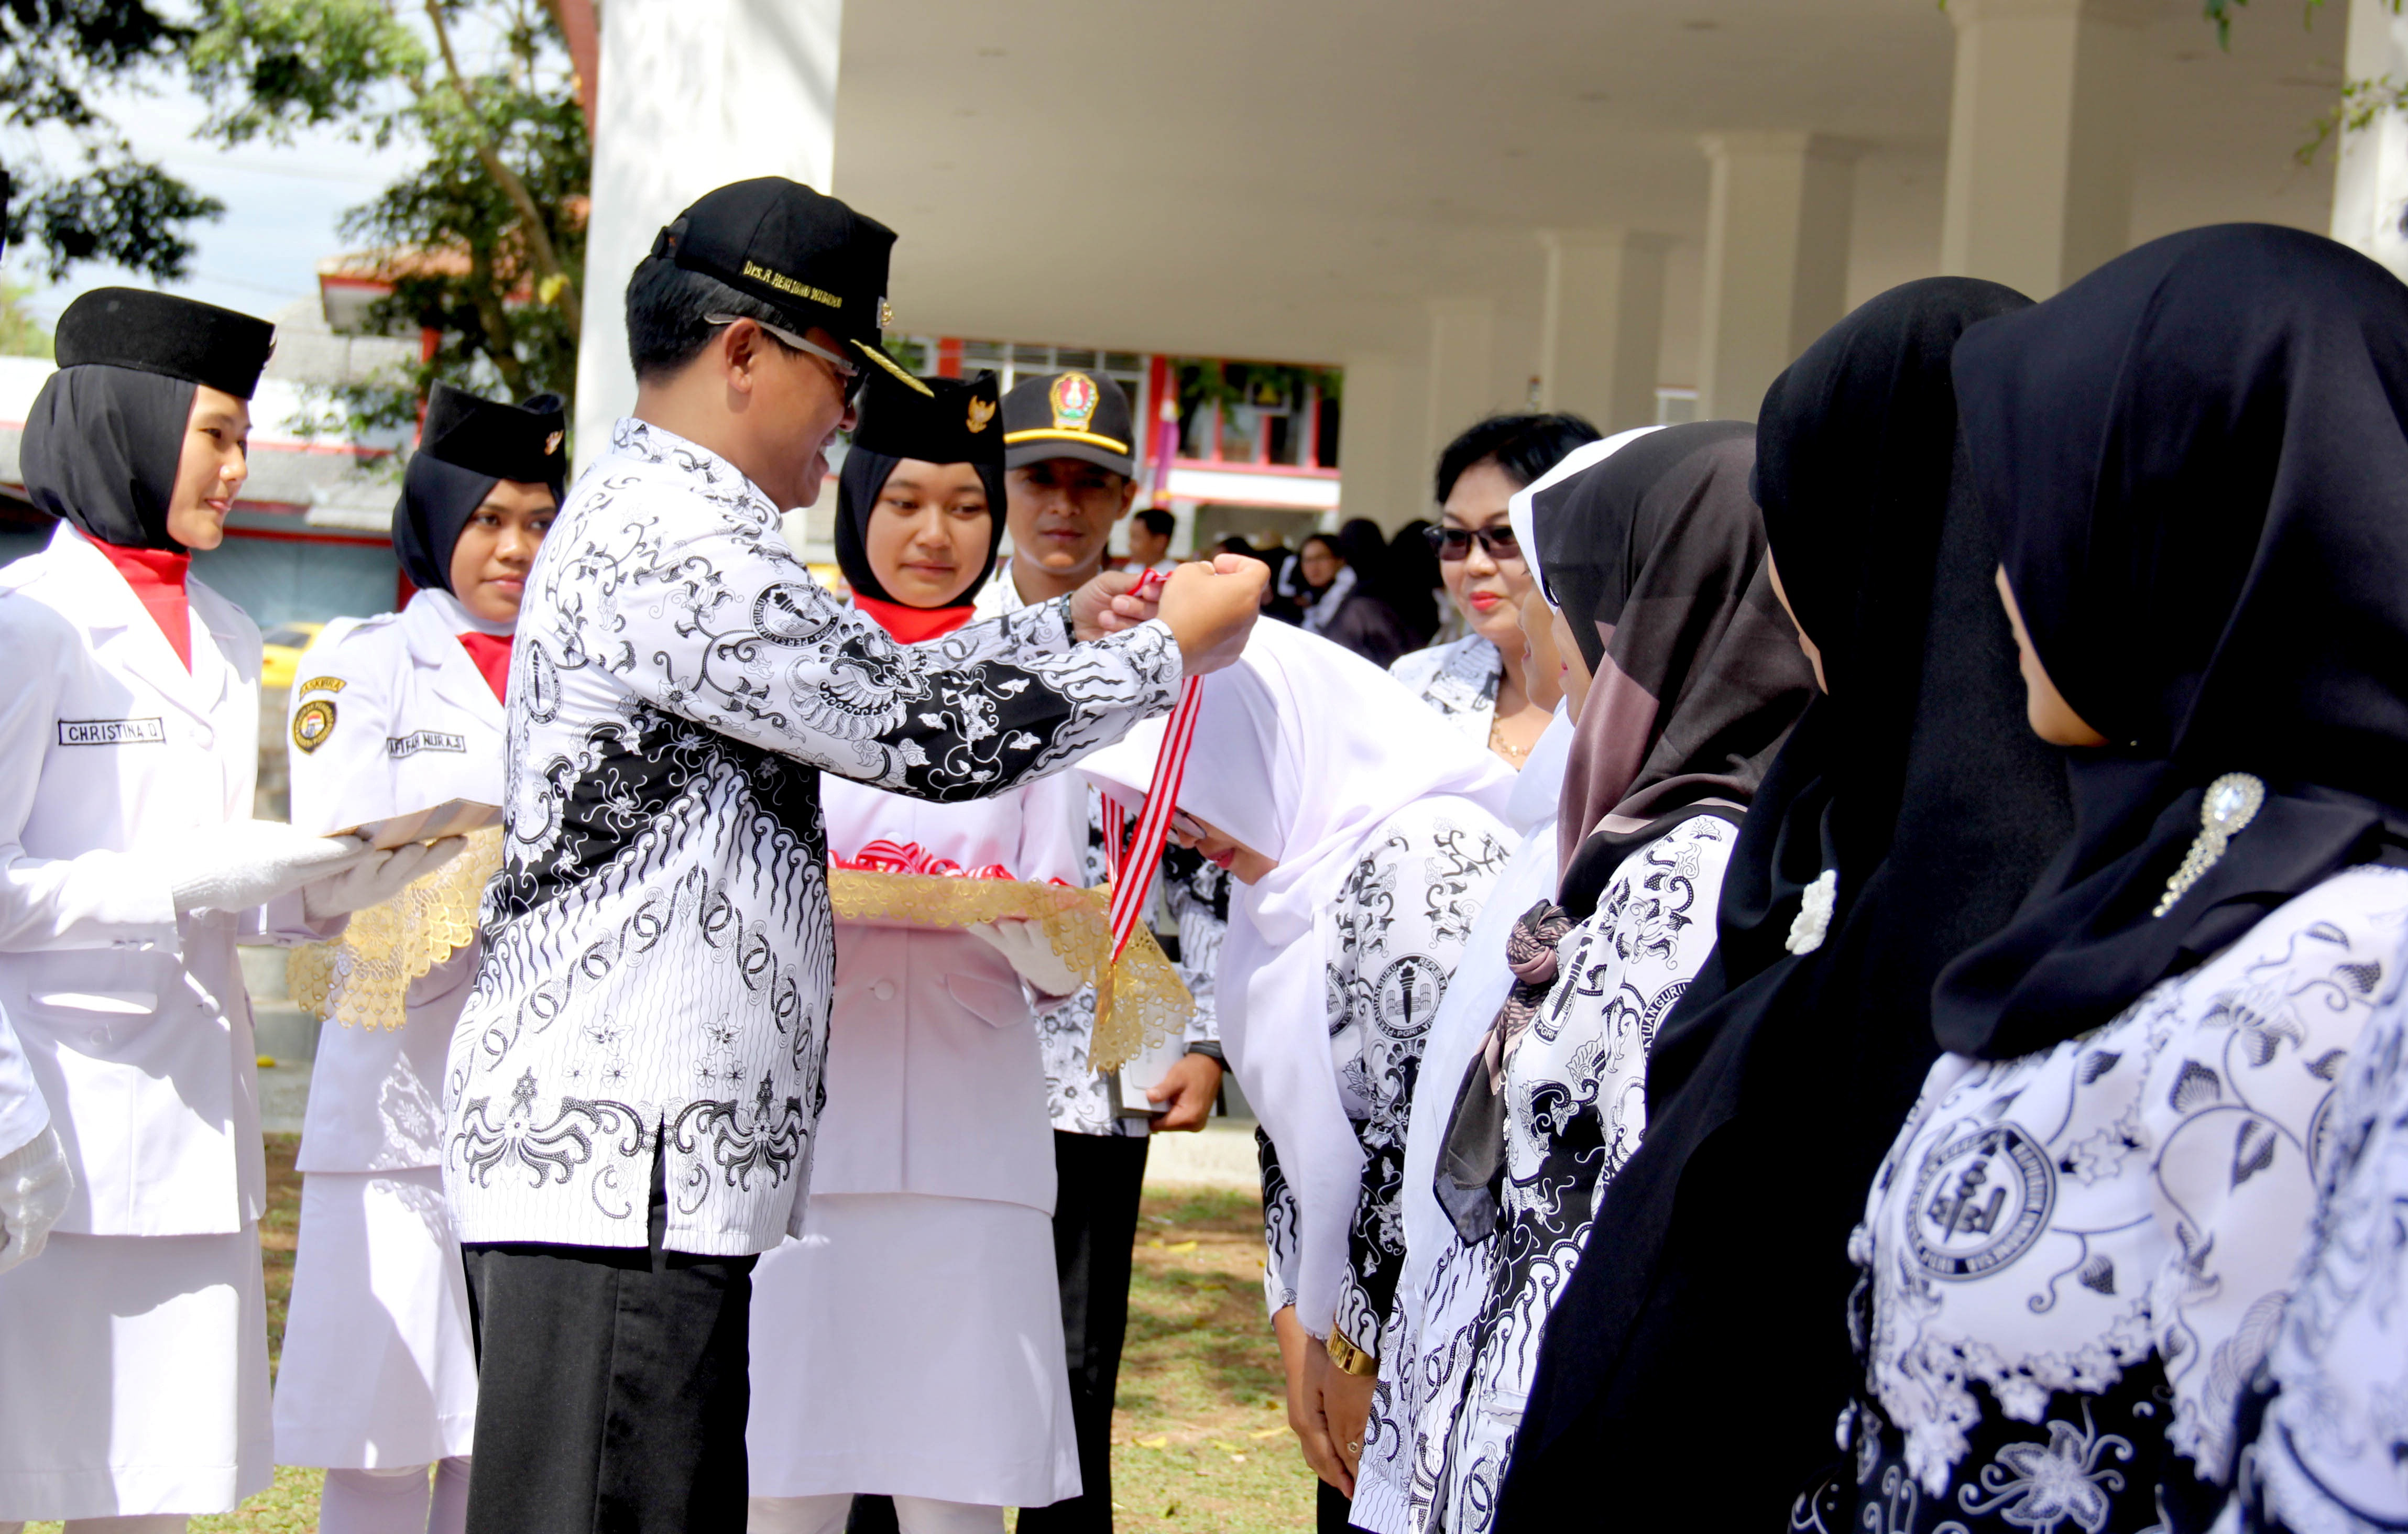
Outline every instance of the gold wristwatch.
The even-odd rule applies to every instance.
[[[1355,1377],[1376,1377],[1379,1366],[1377,1357],[1355,1344],[1341,1332],[1333,1327],[1327,1339],[1326,1349],[1334,1365],[1342,1371]]]

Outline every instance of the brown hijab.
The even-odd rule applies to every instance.
[[[1574,921],[1584,919],[1616,867],[1629,853],[1696,812],[1743,809],[1813,693],[1813,677],[1791,624],[1770,589],[1764,523],[1751,496],[1756,428],[1743,423],[1708,421],[1656,432],[1532,497],[1532,517],[1548,598],[1565,615],[1594,679],[1577,724],[1561,801],[1559,902]]]

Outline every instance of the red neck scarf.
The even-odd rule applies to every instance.
[[[192,668],[190,611],[186,583],[190,562],[189,552],[127,548],[92,539],[90,543],[110,561],[153,620],[189,674]]]
[[[852,598],[856,607],[882,626],[898,643],[916,644],[954,631],[969,622],[974,609],[968,604],[929,609],[915,608],[870,597],[856,592]]]
[[[511,652],[512,636],[488,634],[473,630],[458,634],[457,638],[488,683],[497,700],[505,700]]]

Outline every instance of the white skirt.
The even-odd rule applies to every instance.
[[[0,1276],[0,1522],[226,1512],[271,1484],[273,1460],[264,1287],[259,1239],[254,1227],[224,1236],[131,1237],[53,1234],[38,1256]]]
[[[815,1196],[809,1200],[804,1234],[764,1255],[754,1272],[751,1321],[750,1494],[758,1498],[877,1492],[992,1506],[1038,1507],[1081,1491],[1050,1220],[1038,1209],[997,1201],[896,1194]]]
[[[429,1168],[366,1173],[308,1173],[304,1178],[294,1283],[273,1407],[277,1460],[288,1465],[365,1469],[408,1467],[471,1453],[477,1398],[476,1364],[461,1257],[445,1202],[440,1169]]]

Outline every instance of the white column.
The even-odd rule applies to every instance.
[[[1951,0],[1956,41],[1941,255],[1942,270],[1997,281],[2043,299],[2128,247],[2142,30],[2157,8],[2149,0]]]
[[[832,176],[842,0],[610,0],[605,5],[576,419],[580,466],[606,447],[609,423],[631,409],[636,393],[624,330],[624,283],[662,226],[704,192],[732,181],[776,173],[827,192]]]
[[[1539,366],[1541,409],[1580,414],[1607,433],[1654,423],[1662,323],[1666,237],[1622,229],[1541,231],[1546,267]]]
[[[1340,435],[1340,519],[1362,515],[1391,528],[1426,512],[1429,501],[1428,470],[1422,446],[1426,427],[1426,389],[1420,365],[1392,352],[1350,354],[1345,363]]]
[[[1699,382],[1699,418],[1754,420],[1770,382],[1791,360],[1844,312],[1854,190],[1854,145],[1807,132],[1754,132],[1711,135],[1701,140],[1712,167],[1703,281]]]
[[[2386,110],[2361,130],[2344,133],[2340,139],[2330,228],[2332,237],[2376,259],[2403,278],[2408,278],[2408,116]],[[2351,0],[2345,54],[2345,77],[2354,81],[2408,78],[2408,17],[2394,14],[2387,0]]]
[[[1429,339],[1426,411],[1420,447],[1419,485],[1412,500],[1397,502],[1388,514],[1377,518],[1389,530],[1414,517],[1433,515],[1432,480],[1438,454],[1450,440],[1479,419],[1518,400],[1499,399],[1496,374],[1495,302],[1486,296],[1462,296],[1428,300]]]

